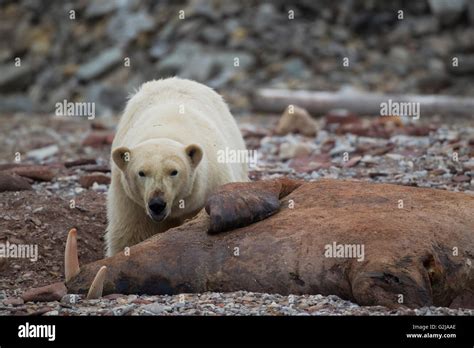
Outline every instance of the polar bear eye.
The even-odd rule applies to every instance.
[[[171,170],[170,176],[175,176],[179,173],[178,172],[177,170],[173,170],[172,172]]]
[[[139,171],[138,174],[140,177],[145,177],[145,173],[143,171]]]

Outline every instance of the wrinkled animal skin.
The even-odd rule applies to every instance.
[[[184,292],[227,291],[245,290],[249,291],[285,294],[333,294],[361,305],[409,306],[414,307],[433,305],[440,306],[474,307],[474,274],[472,263],[474,248],[474,197],[461,193],[384,184],[334,180],[303,182],[282,179],[273,181],[229,184],[222,187],[210,198],[206,207],[211,216],[202,211],[193,219],[180,226],[153,237],[131,248],[129,256],[123,253],[83,266],[80,273],[66,284],[70,293],[86,293],[99,267],[107,265],[104,293],[175,294]],[[334,245],[357,245],[365,247],[363,258],[347,257],[327,257],[327,247]]]

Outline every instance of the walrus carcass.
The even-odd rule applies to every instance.
[[[190,221],[132,247],[126,252],[82,266],[79,270],[74,232],[69,235],[66,251],[66,276],[68,291],[72,293],[86,293],[95,278],[89,293],[90,298],[104,293],[169,294],[212,291],[227,292],[241,290],[285,294],[333,294],[361,305],[407,306],[412,307],[433,305],[440,306],[474,307],[474,272],[472,266],[474,247],[474,197],[465,194],[429,189],[351,181],[327,180],[308,182],[279,179],[280,180],[230,184],[223,186],[209,198],[206,208]]]

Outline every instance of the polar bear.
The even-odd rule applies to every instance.
[[[124,249],[140,242],[155,234],[179,225],[196,214],[204,207],[206,199],[215,188],[226,183],[248,181],[248,165],[242,161],[223,161],[219,153],[223,151],[245,151],[245,144],[237,125],[222,97],[210,88],[194,81],[177,78],[168,78],[144,83],[135,95],[129,100],[119,123],[112,146],[111,161],[112,178],[107,200],[108,225],[105,238],[107,256],[111,256]]]

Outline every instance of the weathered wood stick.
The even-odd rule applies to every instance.
[[[260,111],[281,113],[288,105],[296,105],[304,108],[314,115],[321,115],[335,109],[345,109],[351,112],[361,115],[380,115],[381,109],[381,103],[387,103],[390,101],[398,103],[420,103],[420,113],[421,117],[439,114],[439,115],[474,116],[474,98],[464,97],[457,97],[442,95],[394,95],[356,92],[352,91],[332,92],[318,92],[301,90],[265,89],[260,89],[256,93],[253,99],[253,103],[255,111]]]

